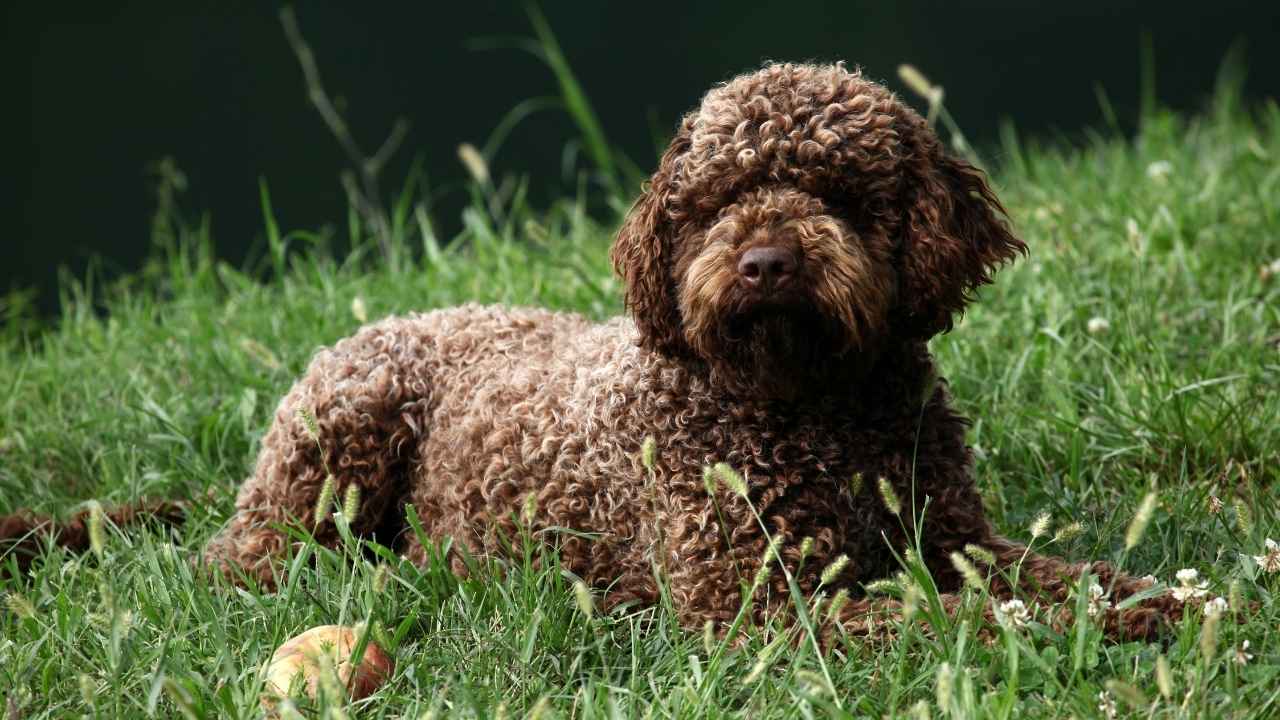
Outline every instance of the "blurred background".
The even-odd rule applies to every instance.
[[[44,314],[56,312],[58,268],[81,275],[93,259],[106,278],[137,268],[150,249],[149,222],[156,203],[154,167],[166,156],[187,178],[180,206],[193,215],[208,214],[219,256],[238,265],[264,250],[259,180],[268,182],[276,216],[283,229],[332,228],[340,241],[346,221],[346,199],[338,178],[347,158],[306,97],[302,72],[281,28],[277,4],[265,2],[6,3],[3,48],[5,157],[0,292],[29,287]],[[1174,109],[1200,110],[1230,49],[1242,53],[1249,72],[1243,94],[1254,102],[1280,94],[1280,2],[1057,3],[833,2],[745,3],[717,0],[705,2],[543,2],[542,11],[613,145],[646,172],[680,116],[714,83],[768,60],[847,60],[924,107],[896,78],[897,65],[911,62],[945,90],[947,107],[966,134],[997,165],[1000,124],[1010,120],[1021,136],[1050,141],[1079,139],[1087,127],[1130,132],[1145,94]],[[504,115],[524,99],[559,95],[555,78],[543,63],[516,45],[533,34],[526,7],[518,2],[473,0],[463,3],[296,3],[300,29],[313,50],[325,83],[364,149],[372,154],[399,117],[410,129],[383,178],[386,194],[398,190],[416,157],[425,173],[433,223],[441,239],[456,233],[467,197],[456,147],[464,141],[482,147]],[[489,162],[494,175],[527,175],[535,204],[576,191],[575,128],[565,112],[549,108],[522,119]]]

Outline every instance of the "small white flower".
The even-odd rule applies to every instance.
[[[1243,666],[1253,659],[1253,655],[1248,652],[1250,644],[1249,640],[1244,640],[1239,647],[1235,650],[1234,659],[1237,664]]]
[[[1208,501],[1208,510],[1210,514],[1215,515],[1221,512],[1224,507],[1223,501],[1215,495],[1210,495]]]
[[[1095,617],[1105,613],[1112,606],[1104,590],[1099,584],[1095,583],[1090,585],[1088,592],[1089,596],[1087,612],[1090,617]]]
[[[997,621],[1003,626],[1016,629],[1025,627],[1030,619],[1030,612],[1024,603],[1018,599],[1012,599],[996,605],[995,612]]]
[[[1265,541],[1265,551],[1263,555],[1259,556],[1253,556],[1255,561],[1263,572],[1270,573],[1275,573],[1280,572],[1280,543],[1268,537]]]
[[[1099,693],[1099,700],[1098,709],[1108,719],[1114,719],[1117,715],[1117,706],[1113,697],[1106,690]]]
[[[1219,616],[1225,613],[1229,608],[1228,601],[1223,597],[1217,597],[1205,603],[1203,610],[1205,617]]]
[[[1197,570],[1190,568],[1185,568],[1178,571],[1176,575],[1179,585],[1170,589],[1171,594],[1180,602],[1185,602],[1190,599],[1205,597],[1208,593],[1208,581],[1197,582],[1199,575]]]
[[[1146,169],[1146,175],[1150,180],[1161,183],[1165,182],[1167,177],[1173,170],[1171,163],[1162,160],[1150,163]]]
[[[1273,277],[1280,276],[1280,257],[1268,263],[1262,265],[1259,269],[1259,277],[1263,282],[1267,282]]]
[[[1141,255],[1145,253],[1145,248],[1146,244],[1144,235],[1141,228],[1138,223],[1134,218],[1127,218],[1125,225],[1125,229],[1127,241],[1135,254]]]
[[[1202,582],[1195,586],[1182,586],[1170,588],[1170,592],[1178,602],[1186,602],[1191,599],[1204,597],[1208,593],[1207,582]]]
[[[1086,327],[1088,334],[1095,335],[1103,334],[1109,331],[1111,326],[1110,321],[1103,317],[1096,316],[1088,320]]]

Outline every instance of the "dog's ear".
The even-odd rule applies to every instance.
[[[991,282],[991,272],[1027,249],[1024,243],[1012,234],[1005,217],[1005,212],[982,171],[963,160],[947,156],[930,130],[920,125],[916,139],[925,139],[913,154],[906,157],[901,195],[903,206],[901,232],[899,321],[903,330],[924,339],[951,329],[955,316],[962,312],[977,287]]]
[[[616,236],[611,252],[613,267],[625,284],[624,301],[640,333],[640,342],[646,348],[672,355],[684,355],[690,352],[683,335],[674,279],[672,275],[674,229],[666,210],[672,176],[681,157],[688,148],[687,125],[676,137],[663,155],[658,168],[627,215]]]

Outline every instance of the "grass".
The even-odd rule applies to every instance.
[[[317,347],[348,335],[366,319],[471,301],[543,305],[603,318],[620,312],[618,285],[605,259],[612,222],[594,220],[587,207],[627,207],[616,180],[583,183],[577,195],[541,211],[523,203],[522,183],[475,182],[461,235],[442,247],[411,187],[390,205],[380,239],[355,210],[350,211],[351,252],[333,250],[337,237],[277,229],[263,185],[267,248],[262,261],[244,270],[215,260],[205,224],[182,219],[170,182],[154,224],[158,250],[145,270],[106,287],[69,279],[56,325],[38,327],[17,295],[0,307],[0,513],[26,506],[63,513],[90,497],[108,503],[215,491],[179,534],[108,528],[99,551],[76,557],[51,549],[27,580],[0,579],[8,603],[0,621],[0,688],[10,717],[257,717],[261,664],[282,640],[316,624],[372,621],[399,661],[392,681],[356,705],[322,702],[329,717],[527,716],[563,717],[1103,717],[1110,708],[1134,717],[1280,716],[1280,573],[1262,573],[1254,559],[1267,537],[1280,538],[1280,347],[1280,280],[1259,270],[1280,256],[1280,110],[1273,104],[1246,112],[1225,92],[1206,114],[1189,119],[1152,109],[1135,139],[1095,132],[1074,146],[1040,146],[1005,137],[994,178],[1032,257],[1002,272],[956,330],[932,344],[961,408],[973,418],[979,480],[996,525],[1025,541],[1036,516],[1048,511],[1054,529],[1081,522],[1084,533],[1051,549],[1072,557],[1109,559],[1172,584],[1179,568],[1197,568],[1212,592],[1235,603],[1220,623],[1193,612],[1161,644],[1105,643],[1085,618],[1061,634],[1037,623],[981,635],[972,621],[927,633],[908,622],[891,643],[838,642],[825,656],[768,628],[748,629],[739,648],[678,627],[669,609],[631,607],[605,616],[583,601],[546,551],[526,544],[524,557],[479,565],[467,580],[437,564],[415,569],[350,541],[334,552],[306,544],[294,562],[315,564],[276,595],[234,590],[193,578],[188,563],[227,515],[277,401]],[[1149,491],[1158,502],[1140,543],[1126,551],[1126,528]],[[593,132],[590,154],[606,152]],[[1236,662],[1245,641],[1252,660]]]

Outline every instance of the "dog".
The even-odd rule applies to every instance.
[[[728,625],[747,601],[756,620],[787,611],[790,577],[803,593],[852,591],[834,621],[858,628],[896,601],[866,597],[861,587],[895,574],[919,530],[918,556],[952,608],[967,565],[955,558],[967,549],[995,596],[1062,604],[1088,571],[1119,600],[1150,586],[1103,563],[1076,563],[1036,553],[998,534],[986,517],[965,438],[968,421],[957,413],[926,345],[949,329],[996,269],[1026,252],[981,170],[947,153],[926,121],[888,90],[841,65],[772,64],[714,87],[686,117],[616,236],[610,257],[625,286],[626,315],[597,325],[579,316],[543,310],[470,305],[378,321],[319,353],[280,403],[252,474],[239,491],[234,516],[204,549],[203,563],[235,580],[274,587],[291,544],[290,526],[306,527],[325,545],[340,541],[329,507],[316,507],[321,492],[360,489],[359,512],[346,519],[356,534],[375,534],[417,564],[430,556],[416,533],[404,531],[405,505],[411,505],[427,535],[478,557],[502,555],[523,531],[555,543],[561,565],[601,592],[606,605],[656,602],[663,584],[683,626]],[[1100,618],[1108,634],[1146,639],[1183,612],[1171,597],[1159,596]],[[453,569],[467,572],[460,552],[451,553]]]

